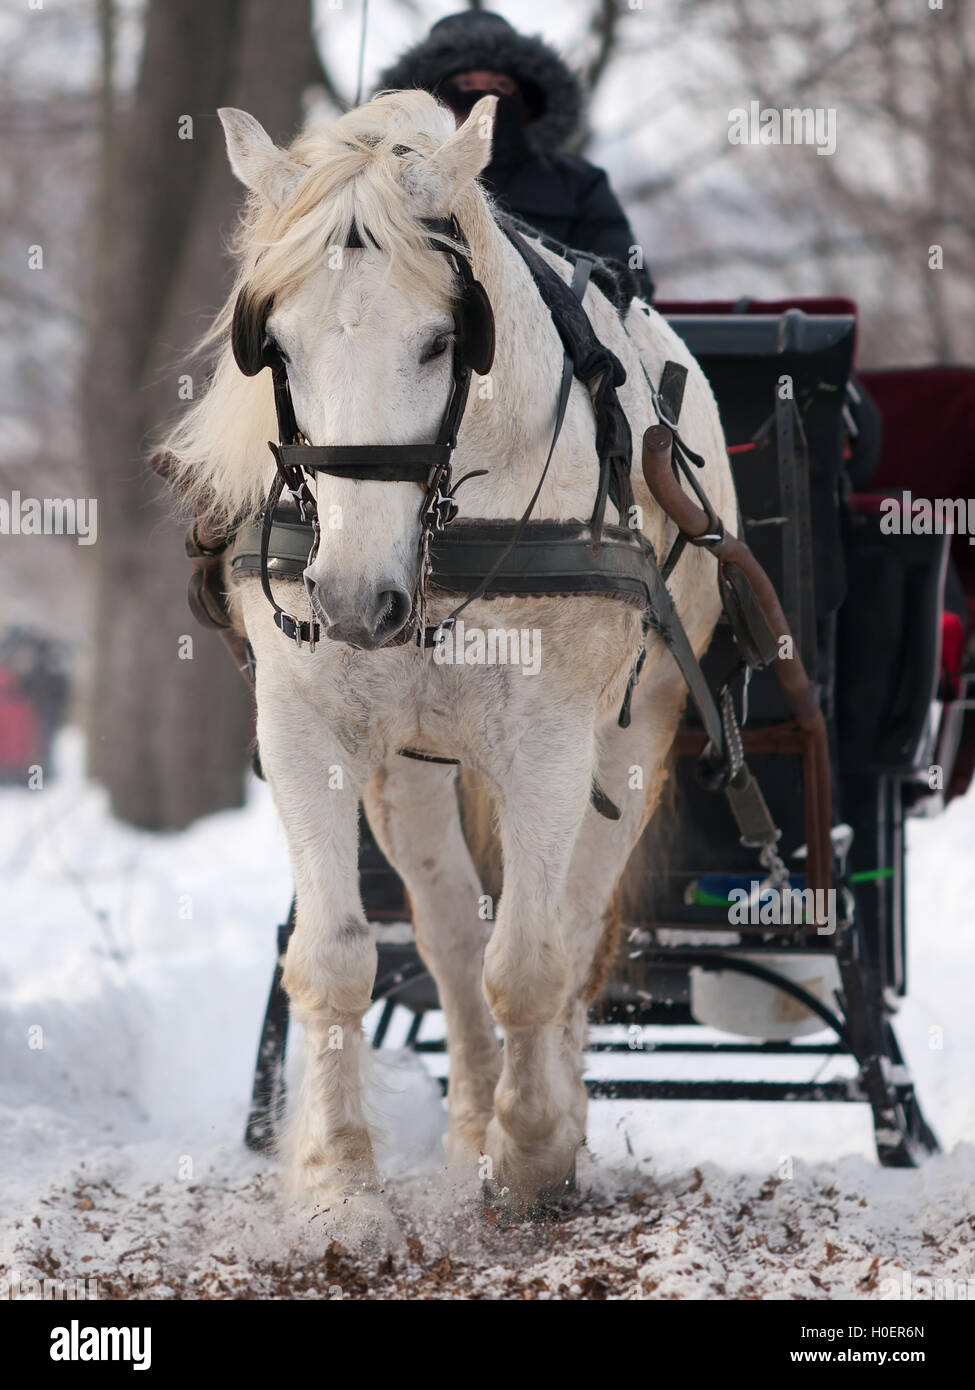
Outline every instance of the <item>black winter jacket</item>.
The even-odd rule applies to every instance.
[[[523,162],[488,166],[482,179],[500,206],[561,244],[628,264],[634,247],[634,238],[627,219],[610,187],[605,172],[580,158],[562,154],[541,155],[528,152]]]
[[[635,292],[649,300],[654,290],[647,271],[635,263],[640,257],[630,225],[602,170],[579,157],[559,152],[578,127],[583,94],[578,80],[555,50],[538,38],[519,34],[500,15],[470,10],[438,21],[424,40],[380,75],[381,89],[421,88],[443,97],[453,75],[476,69],[506,73],[517,81],[531,117],[522,129],[500,105],[492,160],[480,177],[500,207],[562,245],[618,262],[633,272]]]

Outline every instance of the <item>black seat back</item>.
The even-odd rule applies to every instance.
[[[851,313],[807,314],[797,307],[770,313],[668,313],[669,320],[702,364],[717,397],[738,492],[744,537],[768,573],[782,601],[808,671],[820,683],[826,705],[832,692],[834,616],[845,594],[839,495],[843,460],[842,409],[854,352],[855,319]],[[702,789],[696,782],[694,757],[683,757],[676,763],[676,804],[667,816],[666,847],[660,847],[661,824],[652,825],[634,855],[624,891],[627,913],[640,921],[695,926],[726,924],[726,910],[685,902],[688,885],[703,874],[761,874],[755,851],[743,847],[724,797]],[[748,758],[783,836],[782,850],[790,854],[805,841],[801,762],[794,756],[755,755]],[[773,671],[755,672],[748,691],[748,729],[761,729],[792,718]],[[714,689],[734,670],[738,658],[729,627],[723,619],[702,664]],[[686,728],[700,728],[695,712],[688,709]]]

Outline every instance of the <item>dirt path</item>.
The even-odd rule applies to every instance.
[[[975,1152],[965,1149],[933,1161],[923,1173],[885,1173],[858,1159],[798,1171],[789,1179],[734,1176],[712,1167],[658,1183],[634,1175],[597,1171],[582,1175],[589,1187],[569,1213],[545,1222],[507,1226],[493,1211],[454,1203],[438,1178],[399,1180],[389,1194],[406,1233],[405,1248],[378,1261],[357,1259],[316,1231],[314,1222],[285,1216],[272,1174],[250,1174],[228,1184],[213,1176],[197,1182],[128,1190],[123,1177],[77,1175],[77,1182],[51,1185],[33,1217],[20,1221],[9,1234],[4,1264],[36,1279],[94,1278],[100,1298],[605,1299],[671,1298],[764,1299],[890,1298],[927,1293],[923,1279],[940,1280],[942,1291],[966,1282],[975,1296]]]

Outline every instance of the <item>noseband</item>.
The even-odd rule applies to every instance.
[[[456,489],[475,472],[451,483],[451,459],[468,398],[472,370],[483,376],[490,370],[494,355],[494,316],[487,293],[470,268],[468,243],[455,217],[424,220],[430,246],[448,256],[461,285],[455,319],[451,390],[434,443],[379,445],[309,445],[297,426],[286,366],[278,348],[267,341],[265,328],[272,301],[257,305],[244,289],[238,297],[233,317],[232,346],[236,362],[243,373],[252,377],[268,366],[272,374],[279,443],[269,443],[278,470],[264,508],[261,554],[261,579],[264,592],[273,607],[275,625],[299,646],[306,642],[313,651],[322,631],[318,621],[300,619],[281,610],[271,591],[268,570],[268,551],[274,513],[285,488],[291,492],[303,521],[312,525],[313,541],[307,562],[310,566],[317,556],[321,533],[315,500],[305,475],[322,472],[359,481],[415,482],[425,489],[420,509],[421,533],[418,573],[410,623],[387,645],[401,645],[415,633],[420,644],[428,644],[424,618],[426,586],[431,567],[430,544],[435,534],[442,531],[457,515]],[[362,240],[354,225],[346,246],[354,250],[376,245]]]

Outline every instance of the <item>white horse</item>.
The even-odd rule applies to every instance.
[[[304,580],[329,638],[312,651],[284,639],[254,577],[233,584],[233,612],[256,652],[259,753],[287,834],[297,887],[297,924],[286,956],[285,985],[305,1035],[306,1059],[289,1176],[314,1205],[372,1227],[387,1220],[362,1096],[363,1016],[370,1005],[378,954],[359,896],[356,815],[361,801],[378,842],[409,888],[419,951],[437,983],[450,1049],[448,1159],[493,1182],[498,1199],[524,1210],[564,1184],[585,1136],[587,1098],[581,1072],[588,1006],[601,987],[616,947],[614,888],[657,801],[686,692],[676,664],[652,635],[628,730],[617,726],[617,712],[642,641],[638,613],[597,595],[481,600],[466,611],[467,627],[538,630],[541,670],[530,676],[516,666],[439,664],[413,645],[377,647],[397,621],[388,596],[415,590],[421,491],[411,482],[357,481],[319,473],[316,488],[323,543]],[[491,519],[519,517],[537,484],[551,440],[563,357],[559,336],[523,261],[499,228],[477,177],[489,159],[494,97],[480,100],[461,129],[431,95],[387,93],[279,149],[251,115],[221,111],[233,171],[251,192],[239,235],[240,277],[210,337],[225,340],[238,290],[274,300],[266,331],[285,357],[298,426],[310,444],[407,444],[434,438],[448,396],[453,328],[450,260],[431,247],[421,219],[456,215],[496,314],[496,356],[489,378],[475,379],[454,455],[456,473],[485,468],[459,494],[463,515]],[[258,512],[275,474],[265,441],[276,436],[270,372],[248,379],[236,367],[228,341],[206,394],[170,439],[180,486],[216,529]],[[590,285],[583,301],[597,334],[627,368],[620,398],[637,442],[655,416],[641,363],[656,383],[668,358],[688,367],[681,431],[708,462],[702,480],[718,513],[733,522],[736,502],[717,408],[705,377],[678,336],[647,306],[635,302],[622,325],[610,301]],[[558,521],[589,517],[598,480],[589,391],[574,381],[561,435],[534,516]],[[460,760],[492,789],[502,853],[503,891],[490,921],[459,816],[455,769],[397,757],[403,745]],[[707,647],[720,609],[713,559],[690,547],[670,587],[696,655]],[[637,460],[631,472],[639,523],[659,555],[674,531],[647,491]],[[600,817],[589,804],[593,776],[623,811],[617,823]],[[296,583],[283,606],[307,614],[309,598]],[[377,246],[345,248],[354,220]],[[434,595],[428,617],[439,622],[454,604]],[[538,248],[565,280],[573,267]]]

